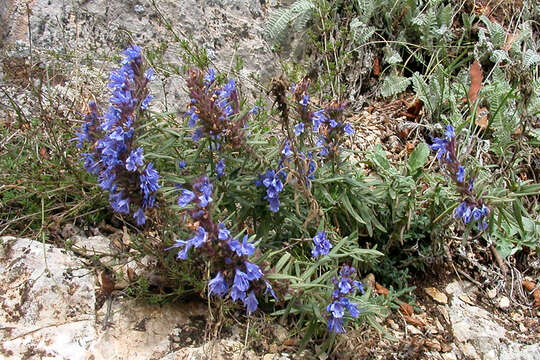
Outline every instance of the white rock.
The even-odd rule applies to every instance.
[[[498,304],[499,308],[504,309],[508,308],[510,305],[510,301],[508,297],[504,296],[503,296],[498,299]]]
[[[49,245],[27,239],[19,239],[3,236],[0,240],[1,245],[0,268],[0,309],[0,319],[1,327],[11,328],[8,333],[4,332],[2,345],[5,350],[13,352],[7,359],[21,359],[25,353],[42,353],[51,358],[60,359],[85,359],[88,354],[88,349],[96,338],[96,332],[94,326],[94,305],[95,301],[94,288],[95,278],[73,255]]]

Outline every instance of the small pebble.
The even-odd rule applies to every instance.
[[[503,296],[498,299],[498,304],[499,308],[504,309],[508,308],[510,305],[510,300],[505,296]]]

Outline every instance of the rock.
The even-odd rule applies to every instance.
[[[111,317],[108,322],[113,325],[103,330],[102,325],[106,310],[104,305],[96,314],[95,277],[74,254],[40,242],[10,237],[0,237],[0,245],[0,326],[2,337],[0,348],[5,359],[20,359],[29,354],[56,359],[140,359],[161,358],[170,353],[170,349],[179,347],[172,340],[172,334],[189,328],[192,333],[187,335],[200,339],[204,331],[204,316],[207,310],[205,305],[200,303],[172,304],[161,306],[137,302],[131,299],[115,298],[112,303]],[[202,319],[198,327],[188,326],[193,318]],[[87,244],[92,240],[79,239]],[[232,353],[231,344],[225,347]]]
[[[457,360],[457,359],[456,355],[452,352],[449,352],[445,353],[441,353],[442,358],[445,360]]]
[[[497,290],[495,289],[489,289],[487,292],[488,297],[491,299],[495,298],[497,294]]]
[[[497,323],[494,315],[479,307],[470,305],[461,300],[459,295],[471,291],[474,287],[469,287],[463,283],[453,282],[447,286],[447,290],[451,288],[453,296],[448,308],[448,312],[456,346],[458,351],[462,353],[464,357],[475,359],[495,359],[508,360],[512,359],[531,360],[540,358],[540,344],[528,345],[522,344],[509,340],[505,329]]]
[[[256,359],[260,358],[251,350],[243,350],[244,346],[240,341],[226,340],[214,340],[216,341],[211,341],[199,347],[193,348],[184,348],[160,358],[163,360],[208,360],[206,359],[218,360],[241,359],[240,354],[242,353],[244,359]]]
[[[90,348],[95,360],[104,359],[141,359],[160,358],[170,353],[170,349],[174,347],[179,348],[170,340],[170,335],[174,334],[177,328],[190,323],[190,318],[201,317],[206,313],[206,309],[202,304],[192,303],[185,304],[180,307],[173,304],[162,306],[140,303],[130,299],[114,299],[112,306],[112,315],[110,319],[112,326],[104,330],[99,325],[96,330],[97,336]],[[101,326],[106,310],[106,305],[98,313],[98,322]],[[200,337],[204,331],[203,327],[198,335],[194,332],[192,337]]]
[[[86,359],[89,349],[96,338],[96,330],[94,326],[94,312],[95,296],[94,292],[95,278],[74,255],[60,249],[28,239],[18,239],[11,237],[1,237],[0,241],[1,245],[0,268],[0,308],[0,320],[3,338],[2,347],[7,359],[21,359],[29,353],[56,359]]]
[[[409,333],[413,335],[420,335],[423,333],[419,329],[412,325],[407,325],[406,328]]]
[[[504,309],[508,308],[510,305],[510,301],[507,296],[503,296],[499,298],[497,303],[499,308]]]
[[[289,333],[285,328],[277,324],[272,327],[272,332],[274,336],[278,343],[282,344],[284,342],[290,337]]]
[[[430,288],[425,288],[424,291],[431,297],[436,301],[442,304],[446,304],[448,303],[448,299],[446,295],[438,290],[438,289],[432,287]]]

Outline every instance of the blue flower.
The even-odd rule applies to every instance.
[[[189,250],[193,247],[193,245],[190,241],[186,241],[178,239],[177,239],[174,244],[170,247],[166,248],[165,251],[175,248],[184,247],[178,252],[177,257],[178,259],[185,260],[187,259]]]
[[[243,239],[241,243],[234,239],[228,241],[228,244],[231,250],[237,254],[239,256],[243,256],[245,255],[250,256],[254,253],[255,249],[254,245],[248,242],[248,235],[244,235]]]
[[[219,240],[224,241],[230,238],[230,232],[223,223],[219,223],[218,228],[218,238]]]
[[[458,182],[463,182],[465,178],[465,168],[459,164],[457,174],[457,178]]]
[[[197,142],[203,137],[203,132],[202,128],[198,128],[193,132],[192,137],[192,139]]]
[[[331,314],[332,317],[337,318],[343,318],[345,313],[345,308],[340,300],[336,300],[328,305],[326,309],[327,312]]]
[[[209,203],[213,201],[212,197],[213,186],[209,181],[208,177],[204,176],[206,177],[203,177],[197,182],[193,185],[194,189],[201,193],[198,197],[199,202],[199,206],[203,208],[207,207]]]
[[[328,321],[328,330],[334,333],[344,333],[345,331],[344,327],[343,326],[343,319],[341,318],[335,318],[331,317]]]
[[[289,156],[293,155],[293,153],[291,149],[290,144],[288,140],[286,140],[283,148],[282,153],[285,157],[289,157]]]
[[[223,160],[219,160],[216,166],[216,171],[218,179],[224,175],[224,171],[226,166],[224,161]]]
[[[320,256],[327,255],[332,247],[332,246],[326,237],[326,233],[324,232],[318,232],[313,238],[313,242],[315,246],[315,247],[312,251],[312,255],[315,259],[316,258]]]
[[[216,77],[215,70],[216,69],[210,68],[207,74],[204,78],[204,84],[207,86],[211,85],[214,81]]]
[[[137,167],[143,165],[143,149],[140,147],[135,150],[132,150],[129,156],[126,160],[126,164],[125,166],[128,171],[133,171],[137,170]]]
[[[313,132],[319,133],[319,128],[322,123],[328,121],[328,119],[325,114],[325,109],[321,109],[313,113],[312,118],[313,128]]]
[[[147,81],[151,81],[155,79],[155,73],[154,69],[150,68],[146,70],[145,75],[144,75]]]
[[[294,129],[295,136],[298,136],[304,132],[304,123],[302,122],[296,125]]]
[[[353,289],[352,284],[350,279],[344,277],[343,279],[342,277],[338,283],[338,287],[341,294],[345,295],[347,294]]]
[[[143,209],[139,207],[137,211],[135,212],[133,216],[136,221],[136,224],[139,226],[143,225],[146,221],[146,219],[145,214]]]
[[[141,103],[141,108],[142,110],[146,110],[148,108],[150,101],[154,98],[153,95],[147,95],[143,100]]]
[[[185,161],[180,161],[179,160],[178,165],[180,169],[184,169],[186,166],[187,165]]]
[[[197,232],[195,236],[189,240],[188,241],[192,243],[195,248],[199,248],[201,246],[206,242],[208,234],[207,233],[205,229],[201,226],[197,227]]]
[[[279,199],[279,194],[283,189],[283,184],[279,178],[276,175],[275,171],[270,169],[263,176],[259,175],[259,179],[256,183],[257,186],[265,185],[266,189],[266,194],[265,198],[269,203],[269,207],[272,212],[278,212],[280,204]]]
[[[126,65],[133,61],[140,61],[141,56],[140,47],[135,45],[133,45],[129,47],[122,53],[127,56],[122,60],[122,64]]]
[[[194,199],[196,195],[191,191],[185,189],[181,189],[181,194],[178,198],[177,202],[178,206],[184,207],[188,205]]]
[[[468,187],[468,191],[471,192],[472,192],[474,185],[474,178],[470,178],[469,180]]]
[[[260,108],[259,106],[255,106],[248,112],[251,114],[257,114]]]
[[[437,156],[436,154],[437,159],[442,160],[443,156],[447,159],[449,159],[449,154],[448,149],[449,141],[445,139],[442,139],[437,137],[433,139],[433,143],[430,147],[432,151],[437,151]]]
[[[445,135],[448,141],[451,141],[455,136],[455,134],[454,129],[452,125],[447,125],[446,128]]]
[[[251,281],[260,279],[263,275],[263,273],[258,265],[245,261],[244,264],[246,268],[246,273],[249,281],[250,280]]]
[[[221,271],[208,283],[209,289],[209,296],[213,293],[221,297],[223,297],[227,291],[228,287],[226,282],[223,276]]]
[[[278,298],[273,289],[271,285],[268,281],[265,281],[266,288],[265,290],[265,294],[270,293],[271,296],[276,300],[278,300]]]
[[[160,187],[157,182],[159,178],[159,174],[153,167],[153,163],[149,163],[146,168],[144,172],[140,177],[140,183],[141,181],[140,187],[144,195],[148,195],[158,190]]]
[[[302,99],[299,103],[303,106],[304,109],[309,103],[310,98],[308,94],[304,95]]]
[[[256,311],[258,304],[258,302],[253,291],[251,291],[247,297],[243,300],[245,307],[246,305],[247,314],[249,315]]]
[[[348,123],[345,124],[343,129],[345,133],[349,135],[353,135],[354,134],[354,130],[350,124]]]
[[[249,280],[247,274],[238,269],[235,270],[235,275],[233,283],[233,287],[236,288],[241,291],[247,291],[249,288]]]
[[[239,299],[244,300],[245,296],[246,296],[245,292],[234,286],[233,286],[230,293],[231,297],[234,300],[232,301],[236,301]]]
[[[111,193],[110,198],[111,205],[115,212],[127,214],[129,213],[129,198],[124,198],[123,193]]]

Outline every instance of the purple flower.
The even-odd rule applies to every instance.
[[[187,206],[195,197],[195,194],[191,191],[185,189],[181,189],[181,193],[177,201],[178,206],[183,207]]]
[[[233,288],[234,287],[242,291],[247,291],[249,287],[249,280],[247,274],[236,268],[235,275],[233,284]]]
[[[150,94],[146,96],[141,103],[141,108],[142,110],[146,110],[148,108],[150,101],[154,98],[152,94],[151,96]]]
[[[265,293],[265,294],[270,293],[271,296],[276,300],[278,300],[278,298],[273,289],[271,285],[268,281],[265,281],[266,288]]]
[[[251,281],[260,279],[263,275],[263,273],[258,265],[245,261],[244,264],[246,268],[246,273],[249,281],[250,280]]]
[[[234,286],[233,286],[230,293],[231,297],[234,300],[232,301],[236,301],[239,299],[244,300],[245,296],[245,292]]]
[[[294,154],[293,153],[290,147],[290,144],[288,140],[286,140],[283,148],[282,153],[285,157],[289,157]]]
[[[127,56],[123,59],[122,64],[125,65],[131,63],[129,62],[137,61],[141,62],[141,56],[140,47],[135,45],[133,45],[129,47],[122,53]]]
[[[137,167],[143,165],[143,149],[140,147],[135,150],[131,152],[129,156],[126,160],[126,164],[125,166],[128,171],[133,171],[137,170]]]
[[[195,130],[192,135],[192,139],[197,142],[201,139],[203,135],[203,131],[202,128],[199,128]]]
[[[201,226],[197,227],[197,232],[195,236],[189,240],[193,245],[195,248],[199,248],[201,246],[205,243],[207,239],[207,235],[208,235],[205,229]]]
[[[247,297],[243,300],[245,307],[246,305],[247,314],[249,315],[256,311],[258,304],[258,302],[253,291],[251,291]]]
[[[194,189],[200,192],[202,194],[198,196],[199,206],[203,208],[207,207],[209,203],[213,201],[212,197],[213,186],[210,182],[208,178],[209,177],[204,176],[198,181],[193,185]]]
[[[218,238],[219,240],[224,241],[230,238],[230,232],[223,223],[219,223],[218,230]]]
[[[353,135],[354,134],[354,130],[350,124],[348,123],[345,124],[343,129],[345,133],[349,135]]]
[[[158,190],[160,187],[157,182],[159,178],[159,174],[153,167],[153,163],[149,163],[146,168],[144,172],[140,177],[140,183],[141,181],[140,187],[144,195],[148,195]]]
[[[136,224],[139,226],[143,225],[146,221],[146,219],[145,214],[143,209],[139,207],[137,211],[135,212],[133,216],[136,221]]]
[[[344,333],[345,331],[344,327],[343,326],[343,319],[341,318],[335,318],[331,317],[328,321],[328,330],[334,333]]]
[[[177,239],[174,244],[170,247],[166,248],[165,251],[175,248],[184,247],[178,252],[177,257],[178,259],[185,260],[187,259],[187,255],[189,251],[193,245],[190,241],[186,241],[178,239]]]
[[[452,125],[447,125],[446,128],[445,135],[448,141],[451,141],[455,136],[455,134],[454,129]]]
[[[210,68],[207,74],[204,78],[204,82],[205,86],[208,86],[212,84],[216,78],[215,69],[211,68]]]
[[[248,242],[248,235],[244,235],[242,242],[243,243],[239,243],[236,239],[229,240],[228,244],[231,250],[235,252],[238,256],[243,256],[245,255],[250,256],[254,253],[255,249],[254,245]]]
[[[457,178],[458,182],[463,182],[465,178],[465,168],[459,164],[457,174]]]
[[[320,256],[327,255],[332,247],[332,246],[326,237],[326,233],[324,232],[319,232],[314,236],[313,241],[315,247],[312,251],[312,255],[315,259],[316,258]]]
[[[180,161],[179,160],[178,165],[180,169],[184,169],[186,166],[187,165],[185,161]]]
[[[302,99],[299,103],[301,104],[304,109],[309,103],[310,98],[308,94],[304,95]]]
[[[227,291],[228,287],[226,282],[221,272],[217,272],[219,273],[211,280],[210,281],[208,285],[209,287],[209,296],[213,293],[221,297],[223,297]]]
[[[218,179],[224,175],[224,171],[226,166],[224,161],[223,160],[219,160],[216,166],[216,171]]]
[[[155,79],[155,73],[154,69],[150,68],[148,68],[145,73],[145,78],[149,81],[151,81]]]
[[[336,300],[328,305],[326,309],[327,312],[331,314],[332,317],[337,318],[343,318],[343,317],[345,313],[345,308],[340,300]]]
[[[304,123],[302,122],[300,123],[298,123],[294,128],[295,137],[296,136],[298,136],[304,132]]]
[[[127,214],[129,213],[129,198],[125,198],[123,197],[123,193],[114,193],[116,194],[111,193],[110,198],[111,205],[115,212]]]
[[[325,114],[325,109],[321,109],[313,113],[312,118],[313,128],[313,132],[319,133],[319,128],[322,123],[327,121],[328,119]]]

